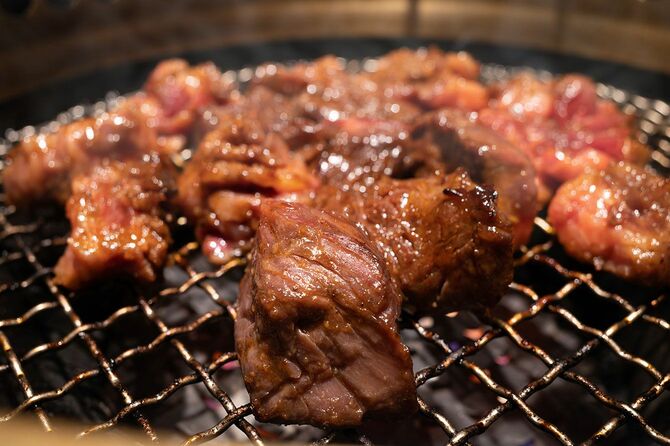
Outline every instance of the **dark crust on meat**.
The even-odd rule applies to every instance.
[[[508,223],[498,215],[495,205],[495,193],[472,182],[461,169],[449,175],[405,180],[383,179],[365,193],[342,191],[327,187],[317,191],[317,206],[335,215],[341,215],[363,228],[381,251],[393,276],[397,278],[410,306],[422,313],[441,314],[451,311],[481,309],[496,305],[512,278],[512,239]]]
[[[465,114],[456,110],[443,110],[422,116],[416,124],[412,132],[412,140],[417,150],[434,153],[451,170],[461,167],[465,168],[473,179],[479,183],[491,185],[498,194],[497,206],[499,210],[510,222],[514,229],[514,243],[517,248],[527,243],[532,231],[534,219],[538,211],[537,192],[535,170],[529,158],[519,149],[489,129],[473,121]]]

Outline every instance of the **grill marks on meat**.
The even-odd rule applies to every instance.
[[[167,199],[170,176],[165,174],[169,169],[161,163],[160,158],[147,156],[145,160],[124,162],[116,161],[106,161],[94,167],[90,172],[76,176],[72,183],[72,193],[67,203],[67,215],[73,228],[66,250],[54,269],[56,283],[72,289],[77,289],[101,278],[122,275],[129,275],[142,281],[153,281],[167,254],[170,237],[169,228],[163,220],[162,206]]]
[[[549,207],[549,219],[556,230],[559,241],[570,255],[581,261],[593,263],[596,268],[611,272],[624,278],[655,286],[670,286],[670,181],[647,169],[620,163],[611,165],[601,172],[588,172],[566,183],[558,190]]]
[[[382,179],[365,193],[353,191],[346,192],[330,187],[320,188],[316,200],[317,206],[335,215],[341,216],[363,228],[383,255],[392,276],[397,279],[410,304],[421,313],[443,314],[450,311],[483,308],[495,305],[512,279],[512,239],[507,222],[500,218],[495,207],[495,193],[472,182],[464,172],[459,170],[447,176],[436,176],[406,180]]]
[[[526,244],[532,231],[534,219],[538,211],[537,192],[535,171],[529,158],[519,149],[489,129],[475,122],[466,115],[456,110],[444,110],[430,114],[424,115],[417,123],[412,132],[411,139],[416,149],[431,153],[434,158],[441,159],[449,171],[461,167],[465,168],[473,179],[480,183],[492,185],[498,194],[497,206],[499,210],[512,224],[514,232],[514,244],[517,248]]]
[[[635,164],[645,164],[649,155],[648,149],[636,141],[632,133],[631,118],[619,110],[613,102],[598,99],[593,81],[585,77],[577,75],[567,75],[549,82],[545,82],[528,74],[523,74],[493,88],[493,97],[490,107],[480,111],[479,120],[525,151],[533,161],[545,189],[542,194],[543,201],[547,201],[551,192],[563,182],[579,175],[587,169],[600,170],[612,162],[623,160]]]
[[[284,141],[276,134],[265,135],[252,121],[239,119],[234,122],[227,122],[206,136],[200,145],[194,157],[178,180],[178,201],[185,214],[194,223],[205,254],[213,263],[224,263],[234,255],[239,255],[248,249],[257,225],[258,212],[262,199],[270,197],[288,201],[307,200],[311,191],[318,185],[318,181],[308,172],[301,158],[290,153]]]
[[[382,258],[365,233],[345,221],[303,205],[267,200],[260,207],[260,220],[250,264],[242,281],[238,301],[238,317],[235,323],[235,339],[243,374],[256,414],[260,420],[281,423],[305,423],[327,427],[357,426],[365,419],[411,415],[417,408],[411,357],[399,337],[396,322],[400,310],[401,295]]]

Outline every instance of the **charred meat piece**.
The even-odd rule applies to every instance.
[[[213,263],[222,263],[247,250],[257,225],[257,215],[262,199],[270,197],[288,201],[295,201],[309,198],[309,194],[318,184],[299,157],[290,153],[284,141],[275,134],[265,134],[251,121],[241,118],[236,121],[226,122],[204,138],[194,156],[178,180],[178,202],[183,211],[196,228],[197,234],[203,245],[203,250]]]
[[[170,241],[169,229],[163,218],[162,206],[166,203],[170,178],[168,165],[164,164],[158,156],[147,156],[143,161],[104,161],[87,173],[76,176],[72,183],[72,194],[67,203],[67,215],[73,229],[65,252],[55,267],[55,282],[71,289],[76,289],[102,278],[120,275],[128,275],[143,281],[155,281],[158,268],[162,267]]]
[[[341,216],[363,228],[383,255],[391,273],[398,281],[411,306],[423,313],[443,314],[450,311],[485,308],[495,305],[512,279],[512,237],[508,223],[496,213],[494,192],[473,183],[464,172],[459,170],[447,176],[436,176],[405,180],[382,179],[364,193],[356,191],[343,192],[332,187],[324,187],[318,191],[315,205],[333,214]]]
[[[394,51],[380,58],[374,71],[364,76],[376,84],[385,95],[412,101],[425,109],[454,108],[465,110],[478,110],[487,106],[488,90],[478,80],[480,69],[479,63],[466,52],[446,53],[435,47],[426,49],[412,50],[405,48]]]
[[[549,207],[549,219],[556,231],[559,240],[567,252],[580,261],[593,263],[596,269],[608,271],[624,278],[655,286],[670,286],[670,181],[647,169],[620,163],[611,165],[601,172],[588,172],[566,183],[558,190]]]
[[[473,179],[479,183],[492,185],[498,194],[497,206],[499,210],[510,222],[514,229],[514,243],[517,248],[527,243],[533,228],[533,222],[538,210],[536,179],[534,168],[529,158],[519,149],[486,127],[473,121],[466,115],[456,110],[444,110],[426,115],[419,119],[412,133],[412,142],[418,150],[435,153],[436,157],[446,164],[450,171],[458,167],[464,167]]]
[[[409,351],[401,342],[396,323],[400,309],[402,297],[382,258],[365,233],[345,221],[304,205],[267,200],[260,206],[260,220],[250,264],[241,283],[238,301],[238,317],[235,323],[235,341],[245,382],[258,418],[263,421],[308,424],[327,427],[354,426],[369,418],[385,418],[410,415],[417,410],[416,393]]]
[[[598,99],[593,81],[583,76],[567,75],[549,82],[545,82],[530,74],[522,74],[505,83],[493,87],[490,107],[479,112],[479,120],[525,151],[533,162],[545,188],[541,195],[546,200],[554,189],[563,182],[579,175],[587,169],[599,170],[605,168],[610,162],[622,160],[635,164],[645,164],[650,152],[634,138],[631,122],[632,118],[619,110],[613,102]]]

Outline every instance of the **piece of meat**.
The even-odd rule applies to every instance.
[[[178,180],[178,192],[177,201],[185,214],[196,227],[197,236],[201,240],[204,252],[213,263],[223,263],[248,250],[257,225],[257,213],[263,198],[269,197],[289,201],[308,200],[310,192],[317,187],[318,182],[309,172],[299,156],[290,153],[285,143],[278,135],[271,133],[266,135],[254,122],[246,117],[240,117],[235,121],[225,122],[204,138],[190,163],[186,167]]]
[[[575,177],[588,169],[601,170],[610,163],[622,160],[641,165],[648,160],[649,150],[635,139],[631,124],[632,118],[619,110],[613,102],[598,99],[593,81],[585,77],[577,75],[567,75],[548,82],[543,81],[529,74],[522,74],[502,84],[492,87],[492,100],[489,107],[479,112],[479,121],[494,130],[526,152],[533,162],[544,187],[540,194],[543,201],[547,201],[552,191],[563,182]]]
[[[534,219],[538,211],[536,177],[533,165],[525,153],[488,128],[473,121],[468,115],[453,109],[440,111],[422,116],[417,122],[411,134],[411,139],[417,150],[431,153],[445,163],[449,171],[463,166],[476,182],[493,186],[498,195],[497,208],[510,222],[514,229],[514,244],[517,248],[526,244],[532,232]]]
[[[318,190],[315,205],[335,215],[341,216],[363,228],[383,255],[391,273],[398,281],[411,306],[421,313],[444,314],[450,311],[480,309],[495,305],[512,279],[512,237],[508,223],[496,213],[495,194],[492,190],[474,184],[463,171],[459,170],[451,174],[404,180],[382,179],[364,193],[353,191],[346,192],[327,186]]]
[[[142,124],[142,118],[139,113],[129,113],[119,114],[111,112],[96,118],[84,119],[65,126],[54,133],[37,135],[27,138],[11,150],[8,157],[8,164],[3,173],[3,178],[8,201],[19,206],[27,206],[36,201],[52,201],[65,202],[70,194],[72,177],[86,171],[106,157],[120,159],[137,157],[150,151],[160,149],[154,130]]]
[[[416,394],[409,351],[401,342],[396,322],[399,315],[402,297],[382,258],[365,233],[344,221],[303,205],[267,200],[260,206],[260,220],[250,264],[241,283],[235,327],[235,340],[243,375],[257,418],[263,421],[308,424],[324,427],[356,426],[368,418],[387,418],[411,415],[417,409]]]
[[[316,133],[312,142],[301,148],[299,152],[324,185],[329,184],[345,190],[353,189],[363,191],[371,186],[379,179],[386,176],[397,178],[407,178],[431,174],[439,170],[444,170],[444,166],[435,154],[423,146],[409,144],[409,136],[410,126],[397,121],[376,120],[367,118],[348,118],[324,124]]]
[[[54,270],[56,283],[71,289],[77,289],[103,278],[127,275],[142,281],[154,281],[158,270],[163,265],[170,241],[169,229],[163,218],[162,206],[166,203],[171,176],[168,172],[170,167],[157,156],[147,156],[143,161],[104,161],[85,174],[77,175],[72,181],[72,194],[67,203],[67,214],[72,230],[65,253],[59,260]]]
[[[41,133],[25,139],[12,149],[8,158],[8,165],[2,174],[9,203],[21,206],[27,206],[36,201],[56,201],[64,203],[69,195],[72,177],[85,172],[107,158],[124,160],[140,158],[155,151],[168,155],[180,149],[195,120],[196,112],[207,105],[227,102],[233,93],[234,84],[223,76],[212,64],[204,64],[192,67],[182,60],[170,60],[160,63],[150,76],[144,90],[121,101],[116,108],[95,118],[85,118],[64,126],[52,133]]]
[[[271,64],[259,68],[246,94],[245,112],[257,116],[265,129],[280,133],[290,143],[294,139],[286,135],[299,135],[303,132],[309,133],[320,124],[353,118],[393,121],[408,123],[421,113],[421,108],[404,98],[387,96],[378,85],[366,76],[354,74],[347,71],[343,61],[332,56],[327,56],[311,62],[302,63],[289,67]]]
[[[156,124],[160,134],[170,134],[187,133],[196,121],[203,108],[227,103],[239,95],[236,85],[232,78],[224,76],[214,64],[210,62],[192,66],[182,59],[169,59],[158,64],[150,75],[143,89],[146,97],[155,99],[158,104],[158,118]]]
[[[466,52],[446,53],[435,47],[414,50],[405,48],[393,51],[380,58],[374,71],[366,77],[379,86],[379,90],[384,92],[384,96],[391,96],[408,100],[416,103],[425,109],[432,110],[447,107],[465,110],[478,110],[486,106],[489,98],[487,88],[478,81],[480,65]]]
[[[549,219],[556,231],[559,240],[567,252],[580,261],[593,263],[596,269],[608,271],[624,278],[650,285],[670,286],[670,181],[650,170],[623,163],[611,165],[601,172],[587,172],[561,186],[552,200],[549,209]]]

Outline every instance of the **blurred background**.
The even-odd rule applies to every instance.
[[[670,6],[667,0],[370,0],[363,1],[303,0],[270,1],[266,0],[190,0],[0,0],[0,100],[15,96],[48,83],[127,62],[239,43],[321,37],[401,37],[436,38],[523,46],[618,62],[638,67],[670,73]]]

